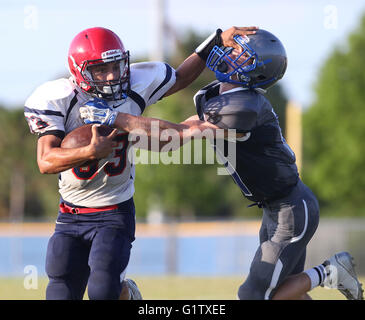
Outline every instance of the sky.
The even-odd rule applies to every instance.
[[[45,1],[1,0],[0,5],[0,35],[1,43],[0,58],[1,64],[0,73],[1,79],[0,104],[9,107],[20,107],[35,88],[47,81],[52,80],[67,74],[66,62],[69,44],[77,33],[87,28],[101,26],[111,29],[120,36],[125,46],[131,53],[131,57],[150,57],[158,42],[156,20],[160,12],[156,8],[157,0],[112,0],[108,1],[82,0]],[[309,107],[314,98],[313,88],[321,66],[335,47],[345,47],[348,35],[356,29],[365,10],[365,0],[342,1],[338,0],[262,0],[258,1],[218,0],[165,0],[165,10],[167,22],[178,36],[183,34],[187,29],[192,29],[198,33],[209,34],[218,28],[227,29],[232,26],[247,26],[256,25],[273,33],[284,43],[288,57],[288,68],[282,82],[289,99],[294,101],[304,108]]]

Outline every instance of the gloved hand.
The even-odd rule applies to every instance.
[[[84,106],[79,109],[81,118],[82,118],[85,124],[94,124],[94,123],[107,125],[112,126],[116,119],[118,112],[109,107],[107,103],[103,100],[98,98],[94,98],[86,102]]]

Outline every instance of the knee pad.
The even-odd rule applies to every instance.
[[[118,300],[121,292],[121,285],[119,276],[115,277],[111,276],[108,272],[104,271],[95,271],[91,272],[88,283],[88,295],[90,300]]]
[[[264,292],[261,291],[259,286],[255,285],[250,279],[247,279],[239,288],[237,294],[238,299],[243,300],[264,300]]]
[[[73,299],[73,295],[71,290],[65,281],[58,279],[51,279],[50,277],[50,280],[47,286],[46,291],[46,300],[71,300]]]
[[[85,290],[87,281],[81,277],[77,279],[73,279],[65,277],[64,278],[60,277],[49,277],[49,282],[46,289],[46,300],[82,300],[84,295]]]

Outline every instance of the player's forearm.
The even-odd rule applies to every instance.
[[[129,114],[119,113],[113,126],[130,133],[129,139],[137,143],[139,148],[155,151],[165,151],[176,150],[186,143],[194,139],[212,139],[216,137],[218,127],[208,122],[202,121],[196,116],[188,119],[180,123],[174,123],[164,120],[139,116],[134,116]],[[141,143],[144,137],[148,138],[147,143]],[[168,144],[171,149],[162,148]]]
[[[52,174],[59,173],[66,170],[79,166],[89,160],[95,160],[95,157],[93,156],[89,146],[84,147],[68,149],[64,148],[53,148],[45,152],[38,152],[38,163],[39,169],[42,174]]]
[[[162,131],[170,129],[182,134],[184,130],[189,129],[189,126],[183,123],[179,124],[174,123],[164,120],[158,119],[139,116],[135,116],[128,114],[123,113],[119,113],[115,121],[114,126],[120,130],[123,130],[130,133],[141,134],[145,135],[149,137],[159,137]]]
[[[136,146],[140,148],[155,151],[165,151],[176,150],[189,140],[197,131],[194,130],[195,126],[185,123],[174,123],[164,120],[139,116],[134,116],[129,114],[119,113],[114,124],[115,128],[129,132],[130,135],[129,139],[135,142]],[[171,150],[162,150],[167,143],[171,146]],[[141,141],[146,141],[146,143],[141,143]],[[143,139],[147,137],[147,140]]]
[[[205,63],[196,53],[192,53],[187,59],[185,59],[182,63],[176,70],[176,83],[165,93],[165,97],[170,95],[176,92],[181,90],[189,85],[201,74],[205,67]]]
[[[117,117],[114,123],[114,127],[127,132],[139,135],[145,135],[149,137],[162,137],[173,132],[176,132],[180,138],[199,138],[199,133],[210,132],[214,137],[220,128],[208,122],[199,120],[200,119],[196,116],[191,117],[180,123],[173,123],[169,121],[158,119],[132,115],[124,113],[118,113]]]

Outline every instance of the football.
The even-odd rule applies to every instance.
[[[75,129],[67,134],[61,143],[61,148],[76,148],[85,146],[89,145],[92,137],[92,124],[87,124],[82,126]],[[113,130],[113,128],[101,124],[98,128],[98,133],[102,136],[106,136],[110,134]],[[95,164],[99,160],[95,160],[86,162],[81,166],[89,166]]]
[[[73,130],[66,135],[61,144],[61,148],[76,148],[85,146],[89,145],[91,140],[92,134],[92,124],[87,124]],[[110,134],[113,130],[113,128],[104,125],[100,125],[98,128],[98,133],[102,136],[106,136]]]

